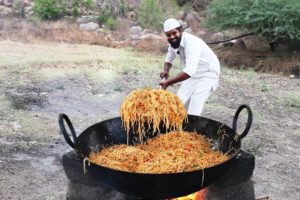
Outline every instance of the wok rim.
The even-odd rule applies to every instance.
[[[83,131],[81,133],[78,137],[75,143],[75,149],[78,153],[78,154],[81,158],[83,160],[87,159],[89,161],[90,165],[95,165],[93,166],[103,168],[111,171],[115,171],[126,174],[131,174],[148,176],[150,175],[154,176],[175,175],[189,174],[201,171],[208,170],[228,162],[230,162],[239,154],[241,150],[241,141],[242,139],[238,133],[231,128],[225,124],[217,121],[215,120],[200,116],[188,115],[187,118],[192,117],[203,118],[203,119],[211,121],[220,125],[221,126],[225,126],[229,129],[234,133],[234,137],[237,137],[237,142],[239,142],[240,144],[238,149],[235,149],[235,152],[231,154],[231,156],[226,160],[220,163],[211,166],[207,168],[199,169],[191,171],[180,172],[172,173],[148,173],[132,172],[111,168],[104,166],[91,162],[87,156],[82,153],[80,153],[77,147],[80,140],[80,136],[89,129],[98,124],[107,122],[111,121],[115,119],[119,119],[122,117],[115,117],[101,121],[90,126]],[[115,144],[110,146],[109,147],[116,145],[121,145],[119,144]],[[123,121],[122,123],[122,129],[123,127]],[[87,168],[91,166],[85,166]],[[133,145],[128,145],[131,146],[135,146]],[[201,135],[203,134],[198,133]],[[191,131],[186,131],[189,132]]]

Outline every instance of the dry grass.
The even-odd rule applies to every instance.
[[[0,28],[0,39],[7,40],[39,44],[39,43],[56,42],[74,44],[92,44],[116,48],[133,47],[139,51],[162,55],[166,52],[167,42],[164,40],[151,39],[150,41],[144,40],[139,40],[134,46],[130,39],[129,28],[129,22],[126,20],[119,20],[120,23],[115,32],[101,32],[97,33],[92,31],[87,31],[76,28],[78,25],[65,20],[62,20],[54,22],[41,22],[38,27],[23,20],[5,20],[2,24],[2,28]],[[228,66],[239,69],[246,68],[251,68],[256,71],[263,72],[282,73],[288,75],[292,74],[296,76],[300,77],[300,53],[296,51],[291,53],[279,51],[280,52],[270,52],[268,45],[263,39],[253,36],[243,38],[243,39],[248,49],[241,49],[237,48],[212,46],[216,52],[221,61]],[[241,33],[238,31],[232,31],[224,34],[231,36],[235,36]],[[203,37],[205,41],[210,41],[209,35]],[[30,58],[23,58],[21,54],[21,59],[32,59]]]
[[[78,27],[79,26],[75,23],[70,23],[70,21],[66,20],[61,19],[63,20],[51,21],[42,21],[39,23],[39,27],[45,29],[60,29],[69,28],[73,28],[73,29]]]
[[[162,57],[147,55],[124,49],[114,49],[101,46],[92,45],[88,45],[57,43],[31,44],[11,41],[0,41],[0,67],[19,66],[19,68],[26,68],[26,66],[35,66],[38,68],[42,69],[47,66],[55,68],[77,68],[81,65],[90,69],[113,69],[121,73],[132,70],[139,70],[141,71],[150,69],[157,70],[161,67]]]
[[[249,50],[243,49],[245,50],[230,48],[217,48],[216,51],[218,56],[223,63],[230,67],[238,69],[251,68],[258,72],[262,72],[281,73],[288,75],[292,74],[296,76],[300,77],[300,53],[296,53],[289,55],[282,55],[282,53],[279,53],[267,51],[259,51]]]
[[[290,107],[294,109],[300,109],[300,94],[296,92],[293,92],[289,91],[285,93],[286,94],[280,96],[280,100],[283,105],[287,107]]]
[[[6,40],[19,41],[31,43],[52,42],[62,42],[74,44],[99,44],[105,46],[110,46],[111,41],[105,37],[102,33],[97,33],[92,31],[88,31],[79,29],[77,24],[68,21],[62,20],[54,22],[42,22],[38,24],[38,26],[23,20],[19,19],[18,20],[12,19],[6,19],[2,25],[2,28],[0,28],[0,39]]]

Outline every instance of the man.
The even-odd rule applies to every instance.
[[[182,82],[177,94],[185,106],[189,115],[201,116],[204,104],[207,99],[218,86],[220,70],[220,64],[218,59],[214,52],[208,47],[203,40],[191,34],[184,32],[182,27],[176,19],[170,18],[165,21],[163,26],[167,39],[170,44],[165,60],[164,67],[164,71],[160,73],[160,77],[166,79],[159,84],[164,90],[169,86],[179,82]],[[169,71],[176,56],[178,55],[183,67],[182,71],[175,76],[169,79]]]

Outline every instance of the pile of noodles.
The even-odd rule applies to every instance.
[[[183,104],[177,95],[165,90],[157,89],[153,89],[148,88],[144,89],[138,89],[130,93],[124,100],[121,106],[120,112],[122,121],[124,126],[128,134],[129,128],[137,127],[136,133],[140,135],[139,136],[141,141],[146,131],[144,125],[147,124],[151,124],[154,132],[157,131],[159,132],[159,127],[162,122],[167,130],[182,130],[182,122],[187,118],[187,113]]]
[[[120,145],[115,145],[111,147],[103,149],[102,151],[96,153],[92,152],[89,156],[90,161],[99,165],[118,170],[139,173],[153,173],[157,174],[170,173],[174,173],[190,171],[202,169],[218,164],[228,159],[228,156],[219,151],[212,150],[210,142],[203,136],[195,133],[180,131],[174,131],[166,134],[162,134],[149,140],[145,143],[134,146]]]

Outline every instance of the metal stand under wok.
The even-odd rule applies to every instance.
[[[207,187],[208,191],[207,190],[206,200],[254,200],[255,198],[253,184],[251,178],[255,165],[255,156],[244,151],[241,151],[235,159],[226,173],[217,181]],[[133,198],[119,192],[104,185],[99,187],[99,184],[94,179],[88,171],[84,176],[82,158],[78,157],[75,151],[71,151],[63,155],[62,163],[69,182],[67,194],[67,200],[96,200],[100,199],[111,200],[136,200],[139,198]]]

